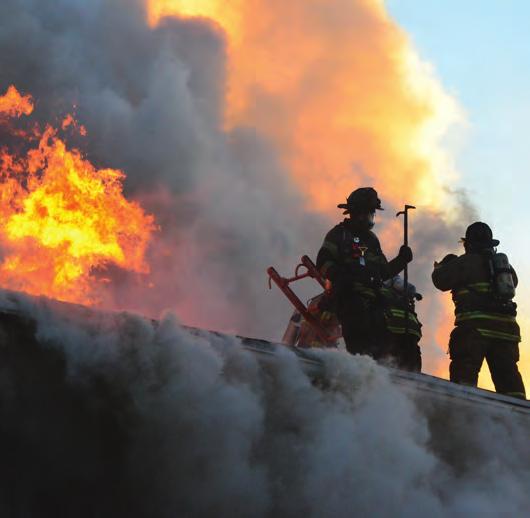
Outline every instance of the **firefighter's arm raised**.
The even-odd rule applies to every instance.
[[[432,273],[432,280],[435,287],[442,291],[448,291],[454,288],[459,282],[461,266],[457,256],[454,254],[448,254],[439,262],[434,262],[434,269]]]
[[[511,273],[513,280],[514,284],[514,288],[515,286],[517,289],[518,283],[518,277],[516,273],[516,272],[512,266],[510,266]]]

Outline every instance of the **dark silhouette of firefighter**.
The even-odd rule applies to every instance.
[[[351,193],[345,204],[338,205],[349,217],[329,231],[318,254],[316,266],[322,275],[331,282],[337,317],[340,323],[347,350],[353,354],[367,354],[378,360],[389,356],[392,346],[388,333],[388,315],[385,311],[386,301],[382,292],[383,282],[391,279],[404,269],[414,256],[409,246],[402,246],[396,258],[388,262],[382,251],[378,238],[371,230],[374,226],[376,210],[383,210],[376,191],[372,187],[358,189]],[[409,319],[413,318],[413,312],[407,310],[403,313],[396,312],[394,316]],[[406,325],[403,329],[414,327]]]
[[[422,326],[415,311],[414,300],[421,300],[421,295],[417,293],[414,285],[409,283],[405,287],[403,278],[398,275],[385,281],[379,291],[382,298],[381,302],[385,318],[386,333],[384,345],[387,357],[393,365],[401,369],[417,372],[421,372],[421,351],[419,345],[419,341],[422,335],[421,330]]]
[[[421,325],[414,310],[414,299],[417,295],[415,285],[408,284],[408,302],[404,297],[404,283],[402,277],[398,275],[384,282],[379,291],[384,300],[384,310],[387,333],[384,344],[385,348],[385,355],[391,364],[402,369],[417,372],[421,372],[421,353],[418,343],[422,335],[421,330]],[[335,306],[332,294],[324,292],[309,300],[307,307],[308,311],[314,316],[331,339],[325,341],[315,331],[311,323],[307,322],[301,312],[294,309],[282,339],[283,344],[305,348],[325,348],[338,346],[338,339],[343,334],[335,311]],[[405,326],[406,319],[408,317],[409,326]]]
[[[499,241],[493,238],[491,228],[483,222],[475,222],[467,228],[463,242],[465,253],[459,257],[453,254],[446,255],[441,262],[435,263],[432,278],[434,285],[442,291],[451,291],[455,307],[455,327],[451,334],[449,343],[450,365],[450,381],[476,386],[482,362],[486,359],[497,392],[525,399],[525,388],[517,366],[519,354],[520,330],[516,320],[516,305],[513,301],[518,280],[516,273],[509,263],[505,254],[495,252]]]

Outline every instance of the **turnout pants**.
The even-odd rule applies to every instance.
[[[478,375],[484,359],[486,359],[497,392],[525,399],[525,388],[517,364],[519,357],[518,342],[485,337],[472,327],[458,326],[452,331],[449,343],[449,351],[451,360],[450,367],[450,380],[454,382],[473,386],[477,386]]]
[[[402,369],[421,373],[421,355],[417,337],[413,335],[397,334],[387,331],[387,324],[385,316],[384,307],[375,303],[371,300],[354,293],[343,293],[339,300],[337,313],[342,329],[342,334],[348,351],[352,354],[362,354],[370,356],[378,361],[388,362],[389,364]]]
[[[377,360],[381,359],[387,356],[390,350],[391,345],[386,338],[384,313],[370,300],[362,296],[355,293],[342,293],[338,300],[337,315],[341,324],[343,337],[348,351],[352,354],[363,354],[368,355]]]
[[[420,346],[418,344],[418,339],[415,335],[409,334],[393,334],[389,333],[393,346],[390,352],[390,355],[395,366],[401,369],[414,372],[421,372],[422,363]]]

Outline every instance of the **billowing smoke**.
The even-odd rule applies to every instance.
[[[168,20],[155,30],[148,27],[142,1],[112,1],[86,3],[68,0],[49,2],[8,0],[0,6],[1,89],[12,83],[23,91],[31,92],[37,101],[35,114],[47,122],[75,105],[79,116],[91,136],[88,143],[81,143],[93,161],[126,170],[128,193],[140,198],[147,210],[154,212],[161,230],[150,255],[152,289],[136,288],[134,280],[123,274],[115,274],[115,291],[104,294],[108,305],[133,307],[154,316],[167,306],[175,307],[186,322],[266,336],[277,336],[279,331],[270,329],[273,322],[284,322],[289,305],[267,296],[265,268],[273,263],[287,271],[304,252],[316,250],[326,227],[321,218],[303,207],[303,199],[278,161],[271,145],[252,128],[241,127],[227,133],[223,129],[223,101],[225,93],[225,42],[222,32],[206,21]]]
[[[87,127],[89,139],[78,143],[97,166],[121,168],[127,173],[127,193],[155,215],[160,229],[149,253],[151,272],[147,279],[112,270],[113,286],[101,294],[108,307],[133,309],[152,316],[172,307],[183,322],[268,338],[279,338],[290,308],[279,294],[266,292],[265,268],[272,264],[287,274],[304,252],[313,256],[336,214],[333,207],[360,183],[373,183],[384,195],[389,216],[407,199],[409,184],[434,203],[414,220],[413,245],[420,250],[411,276],[425,292],[432,261],[454,246],[466,223],[448,224],[436,197],[436,171],[424,163],[432,147],[417,140],[416,122],[430,113],[431,103],[414,96],[417,83],[393,97],[396,76],[382,76],[386,66],[410,66],[388,53],[388,41],[402,50],[405,43],[377,2],[334,2],[328,15],[313,8],[310,29],[302,22],[270,33],[271,17],[255,17],[253,50],[266,32],[275,38],[270,47],[279,55],[286,34],[340,35],[323,47],[325,54],[348,41],[348,23],[354,19],[357,39],[367,44],[328,63],[320,53],[315,65],[309,45],[304,68],[286,52],[279,76],[269,71],[270,88],[250,83],[248,72],[240,86],[242,104],[234,104],[233,43],[226,27],[207,19],[166,18],[155,26],[147,25],[146,2],[138,0],[3,0],[0,4],[0,92],[13,84],[36,99],[35,117],[43,122],[58,120],[75,105],[79,119]],[[329,392],[313,386],[287,350],[277,365],[264,372],[235,340],[191,335],[169,313],[158,326],[133,315],[94,314],[86,319],[20,298],[17,305],[34,316],[40,346],[32,342],[32,327],[23,321],[15,334],[0,333],[0,364],[2,456],[0,502],[1,516],[73,515],[78,516],[339,516],[374,513],[383,516],[448,516],[493,511],[522,516],[529,506],[527,429],[516,420],[450,408],[442,415],[406,396],[391,383],[385,370],[367,359],[336,353],[322,354],[328,368]],[[386,224],[385,250],[391,257],[399,244],[399,224]],[[246,2],[247,6],[297,7],[291,11],[302,15],[306,2]],[[423,306],[431,324],[439,322],[440,304],[431,297]],[[347,69],[353,61],[366,75],[331,75],[340,63]],[[276,79],[295,78],[293,91],[275,91]],[[245,61],[246,71],[271,62],[268,55],[261,61]],[[349,111],[352,95],[361,111]],[[316,73],[330,71],[331,84]],[[430,369],[439,361],[430,351]],[[409,147],[423,151],[409,158]],[[306,179],[303,165],[312,164]],[[382,160],[389,148],[392,161]],[[349,119],[339,117],[341,105]]]
[[[234,339],[190,334],[170,313],[157,325],[131,314],[87,313],[83,308],[59,307],[2,293],[1,306],[16,309],[24,318],[2,313],[0,348],[1,424],[0,511],[3,516],[158,516],[323,516],[436,516],[477,515],[487,511],[508,516],[523,516],[530,505],[528,425],[507,411],[489,416],[488,409],[420,403],[392,383],[386,370],[369,359],[338,352],[321,353],[326,366],[326,390],[313,386],[290,351],[279,349],[279,360],[265,369]],[[28,323],[27,316],[35,320],[34,330]]]
[[[439,138],[455,118],[455,106],[411,50],[406,38],[377,2],[330,2],[324,13],[321,2],[269,2],[234,2],[225,11],[215,1],[197,3],[191,13],[215,18],[163,18],[148,25],[147,0],[78,1],[4,0],[0,6],[0,91],[12,84],[36,98],[35,116],[45,122],[59,118],[75,104],[79,120],[86,126],[89,138],[79,144],[95,164],[125,170],[127,194],[139,200],[148,212],[153,213],[160,228],[149,252],[150,275],[142,279],[117,270],[105,272],[114,282],[100,294],[107,307],[133,309],[155,317],[170,307],[188,324],[274,339],[280,338],[291,307],[279,292],[267,292],[265,269],[274,264],[281,273],[290,273],[302,254],[315,255],[326,231],[341,217],[335,207],[355,186],[372,183],[381,191],[387,210],[379,226],[388,258],[397,252],[401,232],[392,214],[404,201],[422,205],[413,219],[416,261],[412,269],[413,281],[427,297],[420,310],[425,326],[424,352],[430,372],[438,369],[443,354],[434,346],[448,337],[435,338],[434,333],[448,316],[429,283],[432,262],[453,248],[467,222],[448,223],[441,200],[452,198],[456,213],[466,210],[459,201],[440,192],[446,170],[451,172],[450,160],[440,151]],[[191,2],[166,2],[168,12],[177,13]],[[313,295],[316,289],[305,289],[304,294]]]

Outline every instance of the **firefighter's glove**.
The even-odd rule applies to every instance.
[[[442,259],[441,264],[445,264],[455,259],[457,259],[458,256],[454,254],[448,254]]]
[[[404,262],[408,264],[409,263],[413,260],[413,254],[412,250],[409,246],[403,245],[402,245],[399,250],[398,257]]]
[[[448,263],[458,258],[458,256],[454,254],[447,254],[440,262],[436,262],[435,261],[434,266],[435,269]]]

